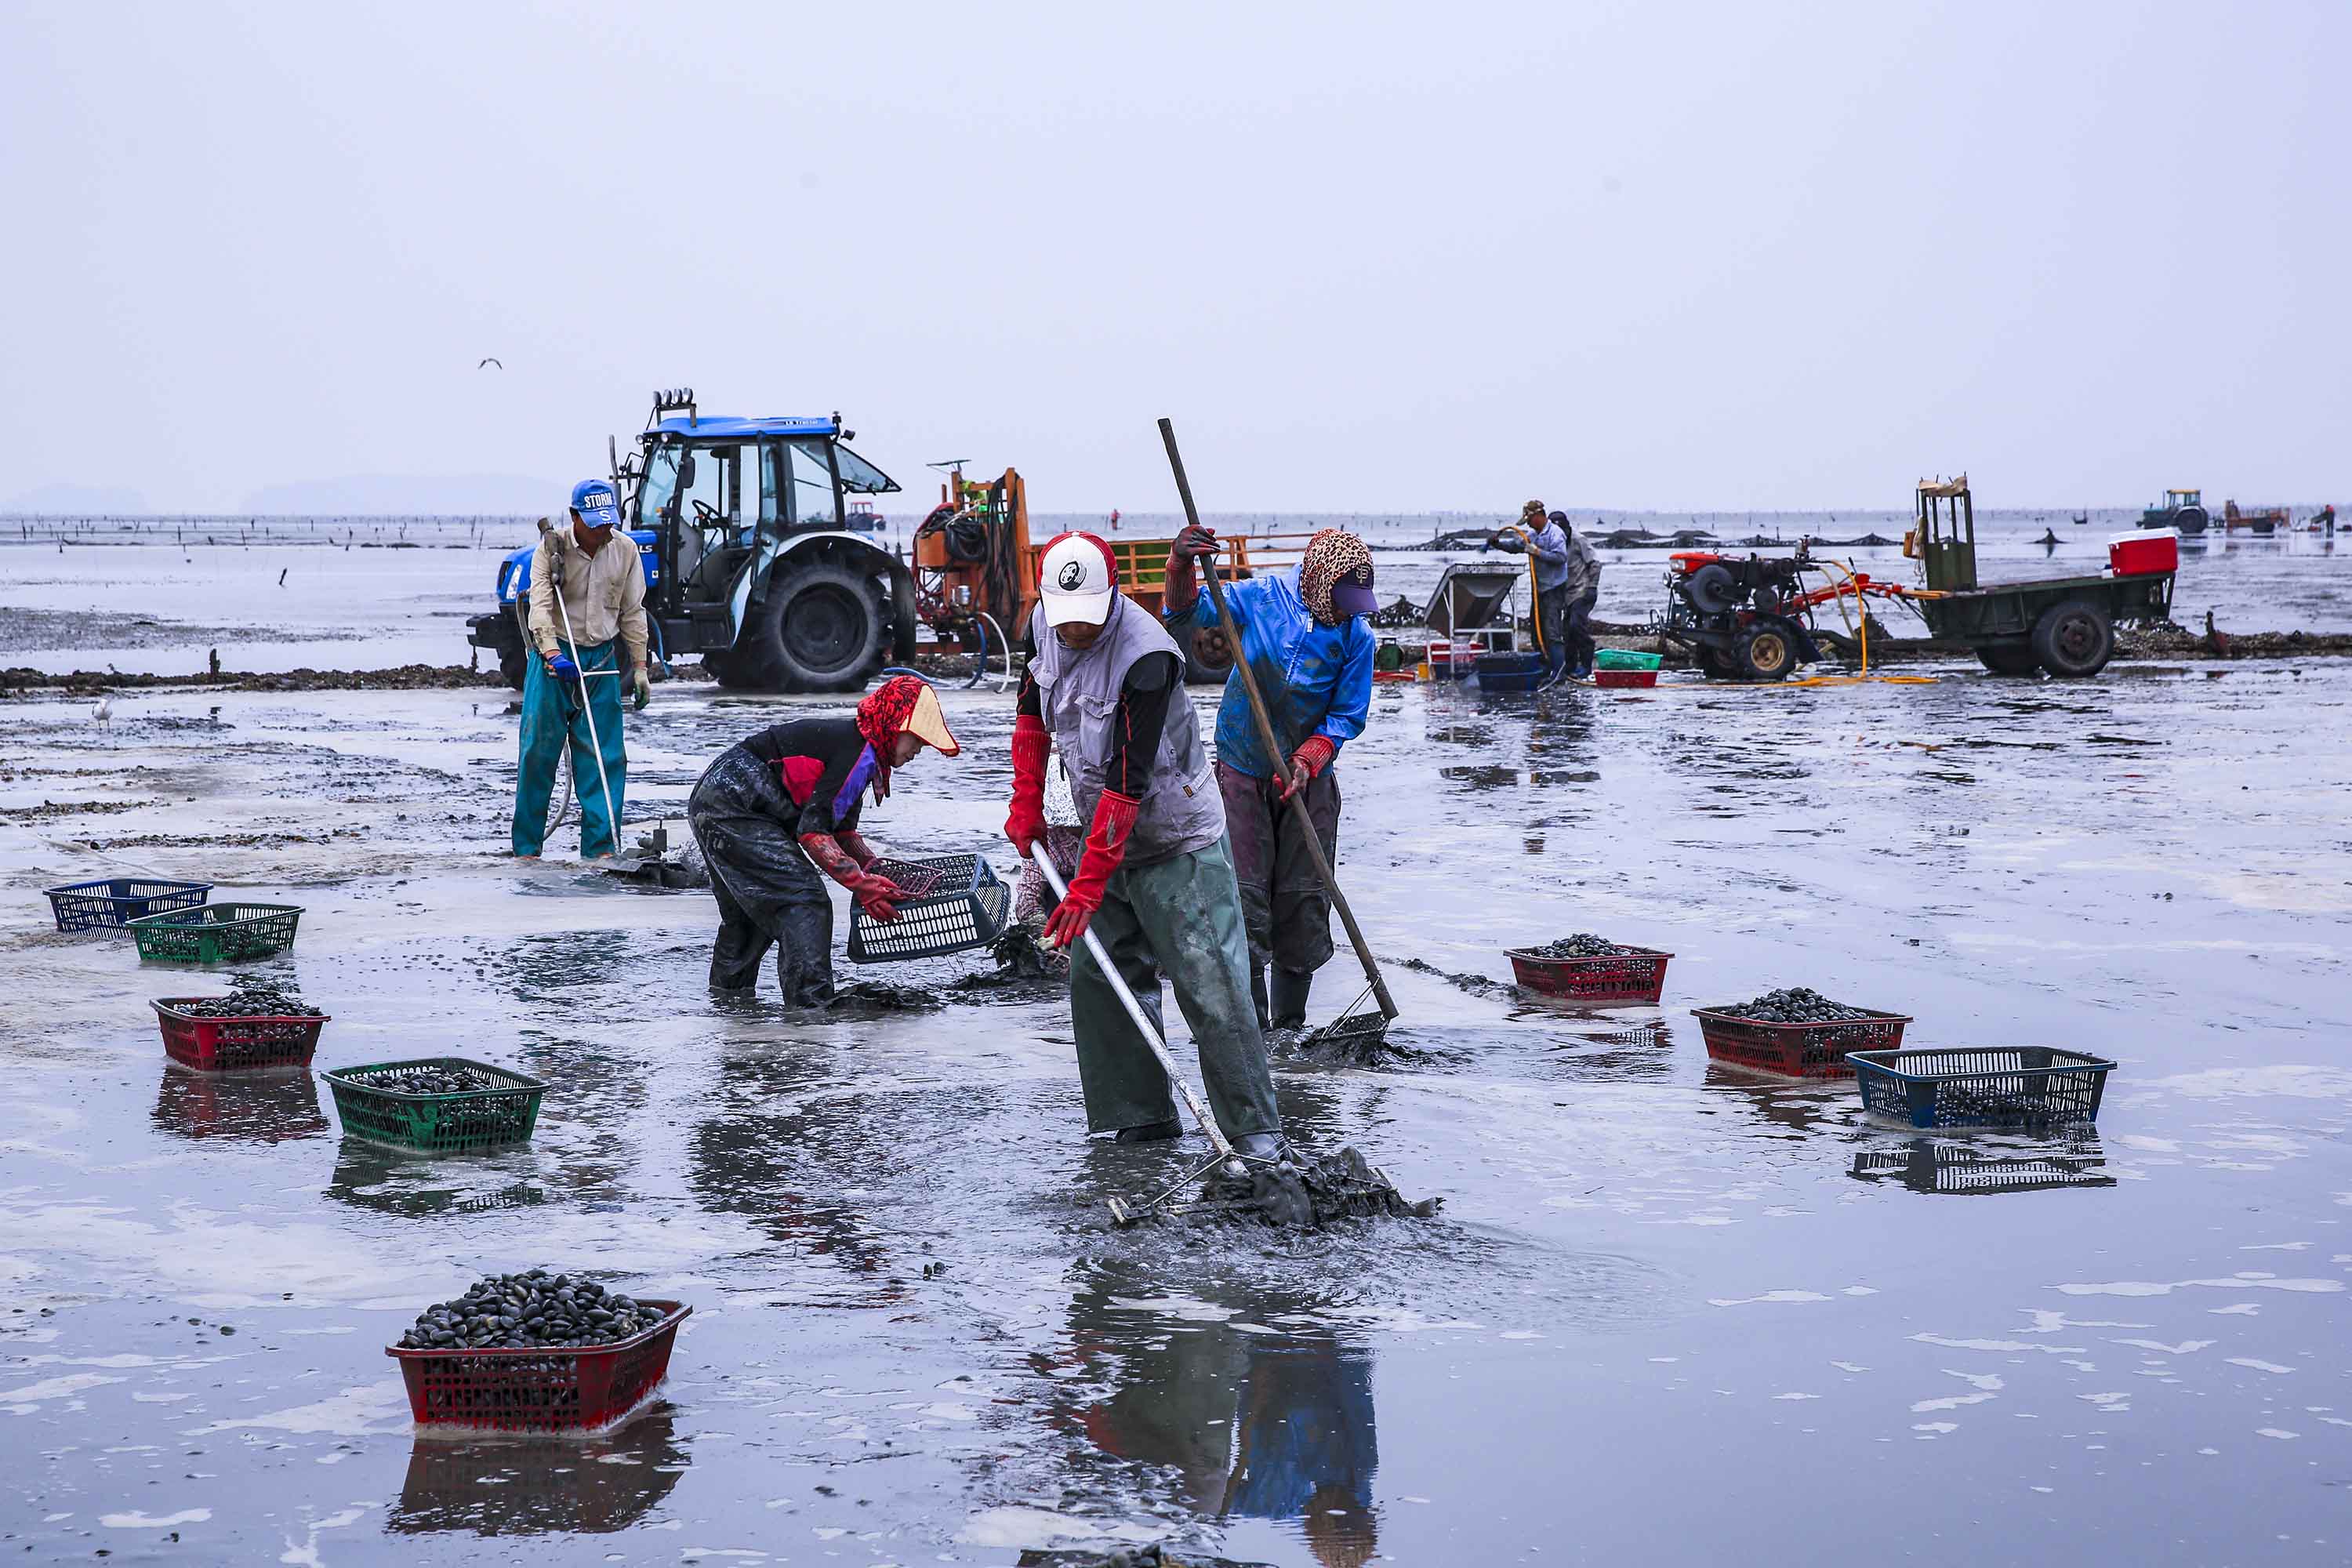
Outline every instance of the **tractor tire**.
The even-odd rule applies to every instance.
[[[2029,643],[2038,663],[2053,676],[2063,679],[2084,679],[2097,675],[2113,656],[2115,640],[2110,616],[2097,605],[2083,599],[2071,599],[2052,606],[2036,620]]]
[[[1974,650],[1983,667],[1992,674],[2006,677],[2025,677],[2038,674],[2041,667],[2039,658],[2028,640],[2010,640],[1978,645]]]
[[[890,563],[889,573],[892,615],[890,663],[901,666],[911,666],[916,657],[919,622],[917,590],[911,570],[903,563],[894,559]]]
[[[1798,656],[1796,644],[1786,630],[1776,625],[1753,626],[1739,634],[1733,646],[1731,658],[1738,679],[1750,681],[1773,682],[1784,679],[1796,666]]]
[[[497,652],[501,674],[509,687],[519,691],[524,689],[531,646],[527,622],[527,598],[520,600],[509,618],[512,624],[512,637],[501,641]]]
[[[1222,684],[1228,679],[1234,661],[1233,645],[1226,633],[1219,627],[1196,627],[1183,644],[1184,668],[1183,677],[1187,683],[1202,685]]]
[[[788,692],[836,692],[860,689],[881,662],[891,627],[870,574],[830,562],[797,563],[787,561],[772,577],[767,594],[719,673],[722,686]]]

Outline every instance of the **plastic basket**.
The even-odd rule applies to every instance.
[[[1509,652],[1479,655],[1475,662],[1475,673],[1482,689],[1491,692],[1530,692],[1549,678],[1549,669],[1543,654]]]
[[[615,1423],[646,1399],[667,1375],[677,1329],[693,1309],[675,1301],[645,1299],[644,1304],[664,1310],[664,1318],[656,1326],[607,1346],[575,1349],[414,1349],[388,1346],[385,1353],[400,1362],[415,1422],[421,1426],[448,1426],[509,1431],[546,1431],[597,1428]]]
[[[1664,656],[1654,653],[1644,653],[1604,647],[1596,651],[1594,664],[1596,671],[1658,671],[1662,667]]]
[[[1790,1077],[1843,1078],[1854,1076],[1847,1056],[1854,1050],[1895,1050],[1899,1046],[1908,1016],[1874,1011],[1866,1019],[1811,1023],[1780,1024],[1744,1018],[1726,1009],[1694,1009],[1709,1057],[1738,1068]]]
[[[854,910],[845,952],[850,962],[860,964],[907,961],[942,955],[992,943],[1003,931],[1010,915],[1013,889],[999,880],[986,861],[975,854],[877,860],[872,869],[897,881],[907,876],[901,886],[928,886],[929,893],[897,904],[898,920],[887,922],[871,920],[862,910]]]
[[[1659,673],[1655,668],[1646,670],[1596,668],[1593,678],[1596,686],[1602,688],[1653,689],[1658,684]]]
[[[433,1153],[463,1152],[519,1143],[530,1138],[547,1083],[496,1066],[443,1056],[325,1071],[321,1076],[329,1082],[345,1133],[399,1147]],[[427,1065],[478,1068],[498,1080],[498,1087],[438,1094],[404,1092],[373,1085],[370,1080],[398,1069]]]
[[[1656,1004],[1661,996],[1666,966],[1673,953],[1634,947],[1628,953],[1583,958],[1547,958],[1525,950],[1508,950],[1517,984],[1527,990],[1591,1006]]]
[[[307,1066],[312,1058],[322,1027],[331,1016],[313,1015],[272,1016],[199,1017],[184,1011],[189,1005],[215,998],[163,998],[150,1003],[157,1014],[165,1052],[173,1062],[197,1071],[225,1071]]]
[[[117,878],[70,884],[47,889],[58,931],[124,927],[131,921],[154,914],[200,907],[205,904],[212,884],[147,879]]]
[[[144,916],[129,921],[141,960],[205,964],[260,959],[292,946],[302,909],[295,905],[237,903],[195,907]]]
[[[2095,1121],[2111,1061],[2053,1047],[2028,1047],[1856,1052],[1850,1057],[1865,1111],[1894,1117],[1919,1128],[2056,1125]]]

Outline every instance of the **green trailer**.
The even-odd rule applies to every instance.
[[[1968,642],[1986,668],[2000,675],[2030,675],[2040,669],[2060,678],[2079,679],[2097,674],[2113,656],[2115,626],[2168,622],[2175,574],[2170,571],[1979,584],[1972,500],[1965,474],[1953,480],[1920,480],[1914,528],[1905,540],[1905,552],[1923,564],[1927,593],[1905,595],[1922,616],[1935,637]]]

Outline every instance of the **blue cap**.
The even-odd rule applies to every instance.
[[[581,481],[572,488],[570,505],[585,526],[608,528],[617,526],[619,516],[614,487],[608,479],[592,479]]]

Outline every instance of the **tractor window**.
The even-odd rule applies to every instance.
[[[826,461],[826,443],[814,441],[793,441],[777,449],[780,458],[788,452],[791,465],[792,518],[796,524],[831,528],[838,526],[832,472]]]
[[[670,503],[677,491],[680,447],[666,445],[655,448],[648,460],[645,476],[638,491],[636,514],[633,521],[636,527],[650,527]]]

